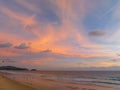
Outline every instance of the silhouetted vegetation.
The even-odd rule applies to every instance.
[[[21,68],[13,66],[2,66],[1,65],[0,70],[29,70],[26,68]]]

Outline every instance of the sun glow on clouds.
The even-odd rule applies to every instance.
[[[0,17],[1,21],[0,30],[0,46],[3,42],[5,43],[10,42],[12,45],[9,47],[0,48],[3,51],[0,53],[2,56],[6,56],[15,60],[15,62],[4,63],[6,64],[10,64],[24,66],[29,66],[39,68],[41,67],[46,69],[51,67],[51,68],[55,67],[59,69],[59,68],[63,67],[70,68],[75,67],[79,68],[83,67],[97,67],[96,65],[98,64],[99,67],[105,67],[120,66],[119,64],[120,62],[104,62],[103,60],[113,59],[119,56],[115,54],[120,52],[114,50],[119,48],[119,40],[115,40],[119,34],[119,29],[115,29],[118,33],[112,33],[113,39],[111,36],[111,32],[114,32],[113,27],[116,27],[116,25],[110,25],[114,23],[120,24],[114,20],[115,15],[120,18],[119,14],[116,14],[118,7],[118,1],[114,2],[111,0],[105,0],[107,1],[101,0],[102,1],[92,0],[89,1],[85,0],[43,0],[18,0],[6,1],[2,0],[0,6]],[[76,64],[81,61],[87,65]],[[113,40],[108,40],[109,36]],[[92,61],[88,65],[86,62]],[[95,64],[94,60],[99,62]],[[59,61],[61,61],[61,63],[58,67]],[[108,21],[107,15],[110,16]],[[95,26],[89,26],[93,24]],[[114,40],[115,44],[112,43]],[[104,26],[101,24],[104,23]],[[110,11],[111,13],[108,15]],[[33,65],[29,64],[32,63]]]

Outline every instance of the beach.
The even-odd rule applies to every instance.
[[[7,78],[0,76],[0,90],[116,90],[114,89],[113,89],[106,87],[99,86],[87,84],[80,84],[82,85],[78,84],[71,83],[65,82],[61,82],[49,80],[42,79],[39,81],[37,81],[25,83],[25,80],[24,82],[23,80],[23,84],[19,84],[22,83],[22,82],[18,83],[18,82],[16,83],[15,81],[7,79]],[[36,87],[36,89],[34,89],[30,87],[26,86],[28,85],[31,85],[32,87]]]
[[[3,76],[0,76],[0,90],[37,90],[33,88],[20,83],[9,79]]]
[[[10,75],[5,74],[5,75],[7,78],[0,76],[0,85],[3,87],[0,87],[0,90],[34,90],[37,89],[35,90],[118,90],[120,89],[105,86],[92,84],[93,83],[76,83],[68,81],[64,81],[52,79],[43,78],[39,78],[33,77],[29,75],[12,75],[8,74]],[[6,79],[8,78],[12,79],[10,80]],[[25,85],[23,85],[19,84],[21,83]],[[3,89],[1,88],[5,88],[5,89]],[[32,88],[29,87],[33,87],[33,88]],[[17,80],[17,84],[16,82]],[[18,83],[19,81],[20,83]],[[4,87],[8,87],[6,88]],[[35,89],[32,89],[34,88],[35,88]]]

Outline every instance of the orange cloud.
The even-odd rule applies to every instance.
[[[94,65],[98,65],[95,67],[109,67],[116,66],[120,66],[120,63],[112,62],[98,62]]]
[[[9,50],[4,50],[6,49],[2,50],[4,49],[0,49],[1,50],[0,55],[1,56],[18,56],[19,54],[11,51]]]
[[[21,40],[21,38],[13,34],[11,34],[0,31],[0,39],[2,42],[7,41],[14,42],[14,43],[22,41]]]

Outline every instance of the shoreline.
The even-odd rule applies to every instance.
[[[8,81],[14,82],[14,81],[22,84],[26,86],[35,88],[37,88],[33,90],[119,90],[119,89],[107,86],[93,84],[91,83],[75,83],[67,81],[63,81],[50,79],[40,78],[36,78],[26,75],[27,76],[22,75],[24,76],[13,75],[5,74],[5,76],[4,74],[5,78],[11,79]],[[21,89],[24,90],[30,90],[28,89]],[[17,90],[16,88],[15,90]]]
[[[17,81],[27,86],[30,86],[34,88],[37,88],[37,90],[118,90],[110,87],[109,87],[97,85],[92,84],[88,83],[90,84],[86,83],[79,84],[68,82],[62,81],[58,81],[46,79],[39,79],[39,81],[33,80],[31,81],[33,82],[22,80],[14,80]]]

